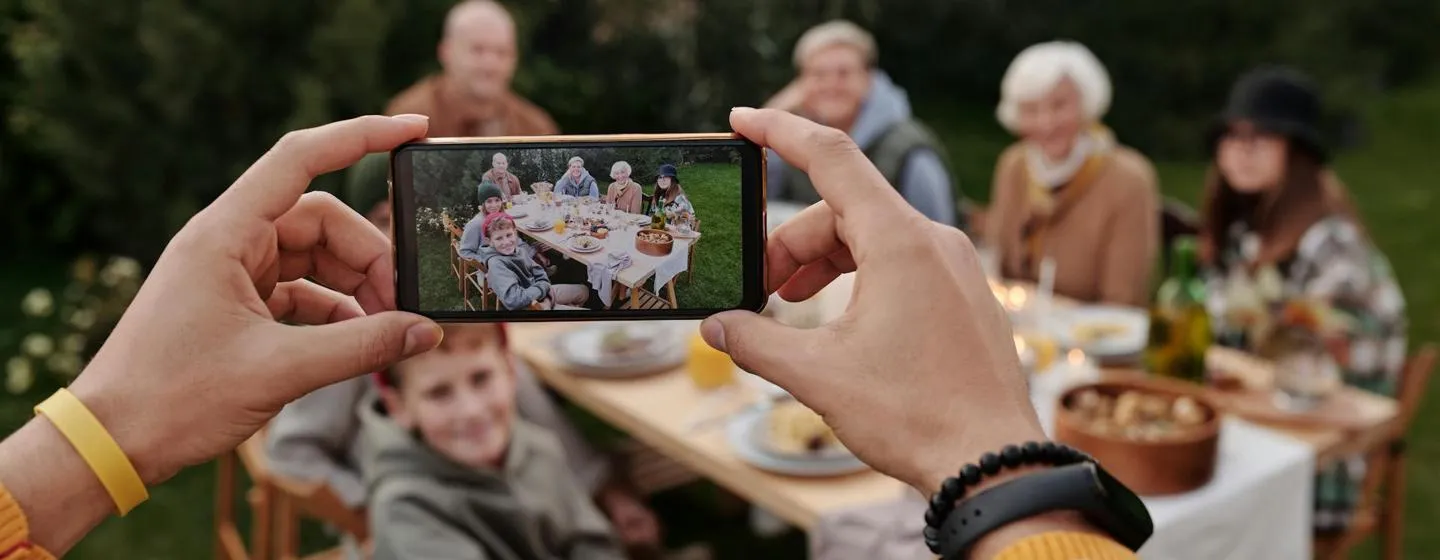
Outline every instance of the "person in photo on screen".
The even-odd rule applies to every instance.
[[[634,214],[641,213],[643,201],[642,187],[631,178],[632,172],[631,166],[626,161],[617,161],[612,165],[610,176],[614,180],[607,189],[604,202],[614,204],[615,210]]]
[[[554,192],[558,195],[566,195],[576,197],[588,197],[599,199],[598,183],[584,166],[584,160],[577,156],[569,159],[567,170],[564,175],[554,183]]]
[[[386,114],[420,114],[430,117],[427,137],[473,137],[550,135],[559,133],[559,127],[545,111],[512,91],[512,81],[518,62],[515,22],[505,7],[493,0],[463,0],[451,8],[444,23],[442,37],[437,50],[442,72],[425,78],[397,95],[386,108]]]
[[[521,184],[519,178],[508,171],[508,156],[503,153],[497,153],[492,156],[491,163],[492,167],[481,176],[481,185],[488,181],[499,187],[503,200],[508,201],[513,197],[522,193]],[[483,195],[479,200],[483,203],[485,199]]]
[[[485,217],[482,227],[490,243],[481,248],[481,260],[487,267],[486,279],[490,288],[506,310],[525,310],[533,307],[544,310],[560,308],[580,308],[589,300],[590,289],[586,286],[577,284],[552,284],[546,270],[535,261],[533,248],[521,241],[513,218],[501,211]]]
[[[667,220],[688,220],[693,221],[695,217],[695,210],[685,193],[679,179],[677,169],[674,165],[666,163],[661,165],[657,174],[655,190],[650,199],[647,211],[652,213],[658,205],[667,215]]]
[[[488,243],[483,226],[486,217],[503,211],[503,193],[497,185],[487,180],[481,183],[479,190],[479,197],[482,202],[482,206],[479,212],[464,226],[458,251],[462,258],[479,262],[481,258],[481,248]]]

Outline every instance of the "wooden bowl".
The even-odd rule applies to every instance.
[[[674,243],[674,236],[669,233],[662,230],[646,228],[637,231],[635,243],[637,250],[643,254],[659,257],[668,255],[672,252]],[[655,242],[645,240],[647,232],[661,239],[661,241]]]
[[[1105,469],[1137,494],[1155,496],[1184,493],[1208,484],[1214,473],[1217,461],[1221,419],[1217,408],[1200,387],[1174,381],[1141,378],[1100,382],[1075,387],[1062,394],[1056,410],[1055,439],[1092,455]],[[1072,406],[1079,395],[1088,390],[1093,390],[1104,396],[1115,397],[1127,391],[1134,391],[1161,396],[1171,400],[1184,396],[1194,399],[1206,417],[1199,425],[1157,440],[1139,440],[1097,430]]]

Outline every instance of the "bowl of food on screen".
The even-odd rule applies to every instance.
[[[674,235],[662,230],[646,228],[636,232],[635,246],[638,251],[649,256],[667,256],[673,251]]]

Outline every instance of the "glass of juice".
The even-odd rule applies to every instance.
[[[565,234],[566,223],[563,217],[557,217],[554,221],[554,229],[557,234]]]
[[[735,365],[728,355],[709,346],[703,339],[698,331],[691,335],[687,370],[689,375],[698,388],[706,391],[728,386],[736,382]]]

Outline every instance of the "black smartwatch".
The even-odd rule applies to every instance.
[[[1048,512],[1070,510],[1078,512],[1089,522],[1132,551],[1137,551],[1153,533],[1153,522],[1145,506],[1135,494],[1092,461],[1078,463],[1036,471],[985,490],[959,502],[945,519],[937,537],[940,557],[947,560],[966,558],[969,551],[980,538],[1003,526]]]

